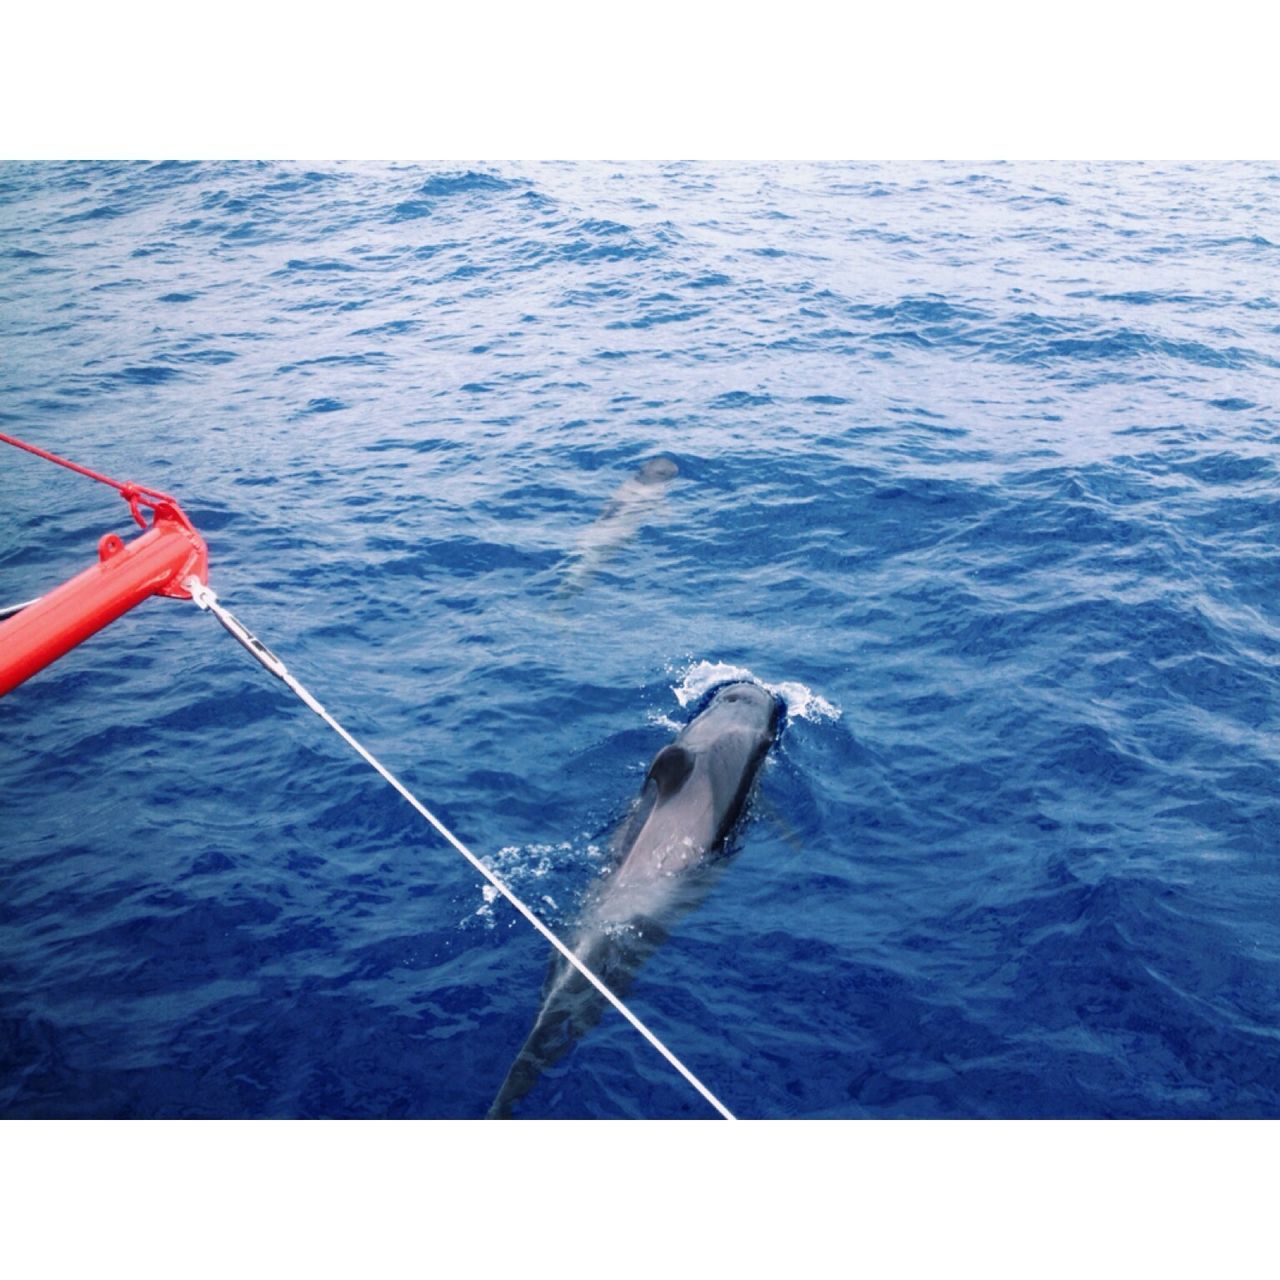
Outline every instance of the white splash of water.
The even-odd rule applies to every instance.
[[[535,844],[527,846],[505,846],[490,858],[492,866],[514,890],[525,893],[532,890],[533,882],[547,876],[557,861],[563,861],[565,854],[573,849],[573,845],[568,841],[557,844]],[[489,928],[493,928],[496,921],[494,905],[499,895],[494,885],[480,885],[482,900],[473,913]],[[554,910],[556,906],[550,895],[542,894],[543,898]]]
[[[789,718],[810,720],[817,722],[838,720],[842,713],[840,708],[801,683],[792,681],[772,683],[761,679],[747,668],[720,662],[699,661],[691,664],[684,672],[679,684],[672,687],[680,707],[686,707],[719,684],[739,680],[757,683],[783,700]]]
[[[650,712],[647,716],[649,723],[655,726],[669,731],[673,733],[679,733],[686,725],[676,722],[664,712]]]

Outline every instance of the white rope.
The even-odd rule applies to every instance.
[[[287,669],[282,661],[228,611],[217,602],[216,594],[193,577],[183,584],[199,608],[213,613],[224,628],[268,670],[285,684],[399,793],[447,841],[571,964],[576,968],[684,1078],[722,1118],[733,1121],[736,1117],[573,951],[554,934],[515,893],[483,862],[474,854],[378,760],[333,717]]]

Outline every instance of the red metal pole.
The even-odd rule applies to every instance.
[[[205,543],[175,502],[156,502],[153,525],[129,544],[110,533],[99,542],[99,562],[0,624],[0,697],[50,664],[69,650],[153,594],[191,598],[182,584],[193,575],[207,586],[207,551]]]

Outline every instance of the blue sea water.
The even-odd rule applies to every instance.
[[[556,927],[566,930],[654,756],[719,680],[745,671],[781,692],[789,714],[715,888],[636,975],[632,1007],[742,1117],[1255,1117],[1280,1115],[1280,632],[1276,532],[1280,525],[1280,169],[1252,164],[385,165],[12,163],[0,166],[0,427],[97,469],[177,494],[210,544],[212,587],[331,709]],[[388,787],[190,603],[151,600],[0,701],[0,1114],[10,1117],[481,1117],[534,1018],[548,948]],[[8,448],[0,459],[0,605],[35,596],[92,561],[99,535],[132,527],[111,491]],[[621,1018],[609,1013],[527,1096],[522,1117],[704,1117],[710,1110]],[[626,538],[575,560],[619,485],[660,453],[680,474]]]

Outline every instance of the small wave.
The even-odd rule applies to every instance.
[[[683,309],[656,312],[634,318],[621,319],[610,322],[603,327],[607,330],[643,330],[662,325],[685,322],[706,315],[709,309],[704,307],[691,307]]]
[[[415,319],[400,319],[353,331],[351,336],[374,336],[387,334],[396,335],[415,332],[421,328],[422,321]]]
[[[741,390],[736,390],[724,393],[710,401],[710,407],[716,409],[731,409],[769,405],[773,403],[772,397],[766,393],[753,393]]]
[[[176,353],[163,357],[176,363],[189,363],[209,365],[222,365],[230,363],[238,358],[237,353],[229,350],[216,348],[206,348],[187,350],[179,348]]]
[[[494,174],[472,171],[457,173],[445,173],[436,175],[424,182],[419,189],[420,194],[430,197],[442,197],[473,192],[502,191],[517,189],[528,184],[519,180],[502,178]]]
[[[364,367],[380,366],[386,363],[385,353],[379,351],[314,357],[280,365],[276,373],[281,375],[319,366],[341,366]]]
[[[61,223],[70,224],[114,219],[122,215],[123,210],[113,205],[101,205],[85,211],[67,215],[57,221]]]
[[[783,700],[789,718],[821,722],[838,720],[842,713],[840,708],[799,682],[787,681],[772,683],[761,679],[749,669],[731,664],[701,660],[691,664],[684,672],[679,684],[672,688],[680,707],[687,707],[717,685],[738,680],[755,682]]]
[[[556,246],[553,254],[554,260],[580,263],[615,262],[631,259],[638,260],[650,257],[658,252],[656,247],[643,244],[633,237],[620,242],[611,235],[601,239],[575,239]]]
[[[310,259],[295,259],[288,260],[284,268],[271,273],[272,278],[290,275],[295,272],[324,272],[353,273],[359,269],[351,264],[330,258]]]
[[[391,221],[395,222],[410,221],[430,216],[432,212],[432,205],[426,201],[418,200],[401,201],[395,205],[392,211]]]
[[[1090,290],[1072,291],[1068,296],[1092,298],[1104,302],[1118,302],[1133,305],[1145,306],[1160,304],[1199,306],[1207,305],[1210,300],[1198,295],[1169,291],[1133,291],[1114,293],[1097,293]]]
[[[154,366],[128,366],[112,376],[118,381],[138,385],[157,385],[180,377],[179,371],[170,367],[152,365]]]
[[[336,412],[344,410],[350,407],[346,402],[332,397],[323,397],[310,400],[307,404],[294,418]]]
[[[587,234],[599,236],[618,236],[631,234],[632,228],[628,225],[605,219],[587,219],[578,224],[578,230]]]
[[[1280,246],[1263,236],[1255,234],[1251,236],[1239,235],[1227,237],[1207,239],[1204,243],[1206,248],[1246,246],[1254,248],[1274,249]]]

